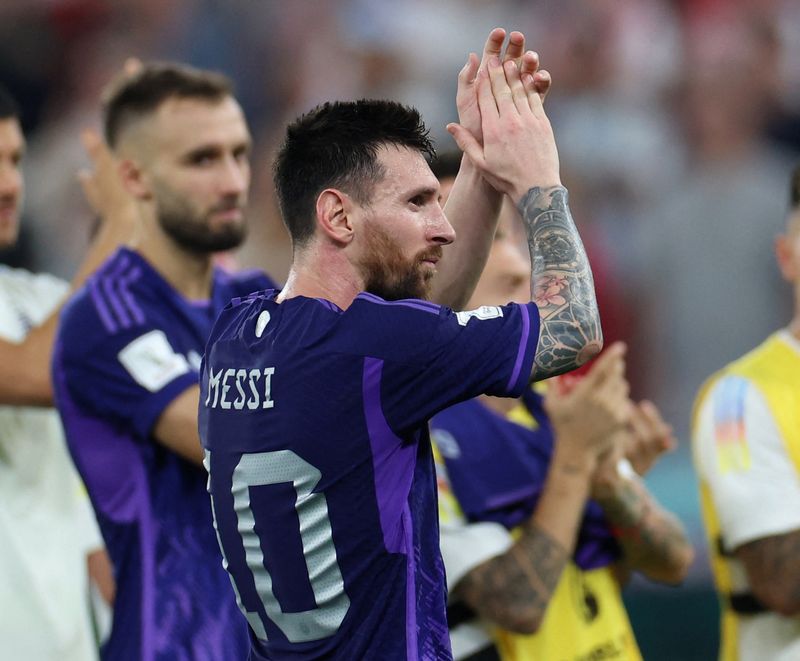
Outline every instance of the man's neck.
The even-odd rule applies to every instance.
[[[342,309],[347,309],[359,293],[364,290],[364,281],[345,258],[340,254],[326,254],[324,248],[316,250],[312,248],[301,256],[296,254],[285,285],[277,299],[279,303],[284,300],[298,296],[313,298],[322,298],[332,302]]]
[[[182,248],[169,238],[159,231],[145,233],[144,237],[133,246],[170,285],[187,300],[205,300],[211,298],[213,278],[213,258],[211,253],[195,253]]]

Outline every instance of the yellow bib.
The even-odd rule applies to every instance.
[[[769,337],[763,344],[711,377],[702,387],[696,400],[693,415],[693,436],[697,434],[698,413],[713,386],[723,377],[733,375],[745,378],[762,394],[776,423],[789,456],[800,474],[800,354],[776,333]],[[721,600],[721,638],[720,661],[737,661],[739,615],[730,608],[727,597],[732,591],[731,569],[729,561],[720,553],[720,528],[710,491],[706,483],[700,479],[701,508],[710,549],[712,570]]]

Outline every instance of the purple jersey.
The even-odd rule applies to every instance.
[[[438,660],[451,658],[445,611],[446,589],[439,547],[435,478],[427,427],[429,417],[448,406],[481,393],[520,396],[528,382],[538,337],[538,310],[534,304],[484,308],[458,313],[423,300],[388,301],[362,292],[345,312],[326,300],[298,297],[276,304],[274,289],[231,302],[214,327],[201,373],[200,435],[205,447],[216,526],[226,562],[248,622],[254,659]]]
[[[246,660],[249,646],[245,622],[239,613],[229,579],[224,570],[213,527],[204,469],[186,461],[151,438],[151,431],[160,414],[179,395],[197,382],[200,360],[215,317],[230,299],[271,285],[262,274],[232,275],[215,271],[212,300],[195,303],[182,298],[138,253],[122,248],[109,259],[66,306],[62,314],[54,353],[53,374],[56,399],[74,461],[87,487],[114,567],[117,586],[112,631],[102,656],[115,661]]]

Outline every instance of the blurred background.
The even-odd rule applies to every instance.
[[[793,0],[321,0],[1,0],[0,5],[0,78],[21,102],[29,150],[25,160],[27,192],[22,239],[16,251],[0,254],[1,261],[70,278],[87,244],[92,219],[76,182],[76,171],[86,163],[78,138],[81,128],[99,125],[98,100],[102,87],[130,55],[145,59],[175,59],[224,72],[233,78],[256,140],[250,242],[237,258],[243,266],[262,266],[278,280],[285,278],[291,256],[272,195],[271,156],[287,121],[323,100],[387,96],[419,107],[441,150],[456,148],[443,127],[454,119],[455,78],[469,51],[479,52],[492,26],[523,30],[555,82],[546,104],[559,144],[564,180],[593,264],[607,340],[627,340],[634,396],[654,399],[677,432],[681,447],[658,464],[647,480],[655,495],[682,518],[700,552],[689,578],[681,588],[665,588],[635,580],[625,594],[646,660],[715,659],[718,636],[717,605],[710,579],[688,439],[692,399],[706,376],[754,346],[790,319],[790,290],[779,278],[771,246],[786,217],[789,170],[800,161],[800,2]]]

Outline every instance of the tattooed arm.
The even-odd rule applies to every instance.
[[[592,466],[584,457],[560,455],[554,458],[544,489],[532,518],[521,527],[519,537],[508,551],[479,565],[462,578],[456,586],[453,595],[465,602],[484,619],[504,629],[518,633],[532,633],[538,630],[551,597],[558,583],[565,565],[571,555],[588,493]]]
[[[622,568],[639,571],[655,581],[676,584],[683,580],[694,557],[693,548],[680,521],[660,505],[637,476],[621,477],[615,467],[610,470],[617,475],[616,479],[605,481],[602,488],[595,487],[593,497],[601,506],[614,530],[617,539],[623,551]]]
[[[785,616],[795,616],[800,614],[800,565],[797,561],[800,551],[800,530],[795,530],[787,533],[761,538],[742,545],[735,550],[735,555],[744,565],[752,591],[759,600],[770,609]]]
[[[569,371],[581,365],[599,352],[602,347],[602,334],[590,266],[579,235],[572,219],[568,204],[568,194],[565,188],[559,186],[545,189],[534,187],[525,194],[518,205],[527,233],[532,265],[531,286],[532,298],[539,308],[541,323],[532,379],[538,380]]]
[[[531,378],[542,379],[574,369],[598,353],[602,347],[602,338],[591,270],[567,203],[567,190],[561,186],[558,154],[551,126],[534,86],[533,77],[520,71],[513,59],[501,64],[496,57],[478,73],[477,83],[483,138],[483,146],[462,126],[451,124],[448,128],[461,148],[491,186],[509,196],[521,213],[527,232],[532,261],[532,297],[540,309],[541,322],[535,363]]]
[[[627,421],[627,383],[624,378],[624,346],[615,343],[597,360],[588,374],[569,392],[558,392],[552,387],[545,400],[545,407],[554,429],[554,453],[538,503],[531,517],[520,529],[521,535],[507,552],[491,559],[476,567],[458,582],[453,594],[464,601],[485,619],[505,629],[521,633],[530,633],[537,630],[566,563],[572,554],[598,459],[609,450],[609,441]]]

